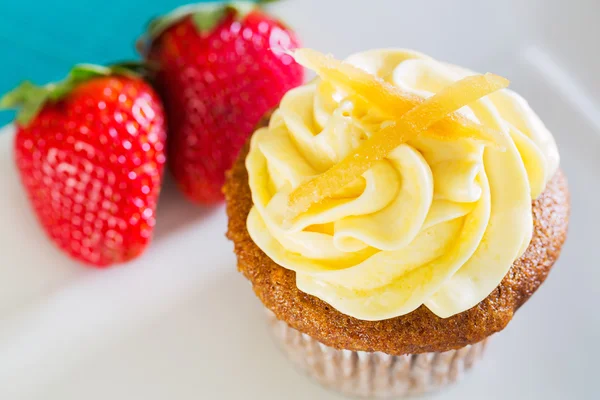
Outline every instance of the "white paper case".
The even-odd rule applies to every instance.
[[[268,319],[274,336],[278,344],[294,364],[304,372],[325,386],[351,396],[386,398],[398,398],[438,390],[456,381],[479,360],[484,350],[487,340],[455,350],[439,353],[410,354],[402,356],[392,356],[384,353],[343,350],[334,349],[290,327],[284,322],[278,319],[268,310]]]

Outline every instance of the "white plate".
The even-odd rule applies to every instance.
[[[10,128],[0,136],[0,244],[0,399],[86,400],[125,399],[339,399],[296,373],[272,343],[262,322],[261,306],[244,280],[236,271],[232,248],[224,237],[226,222],[223,207],[208,211],[186,203],[172,186],[167,185],[159,209],[156,239],[145,256],[125,267],[95,272],[70,261],[48,243],[35,222],[17,179],[11,152],[13,136]],[[600,67],[597,49],[599,4],[594,0],[581,0],[570,6],[559,0],[484,2],[478,0],[403,2],[397,1],[305,0],[283,2],[275,9],[298,30],[306,45],[341,56],[366,48],[398,46],[416,48],[434,56],[483,71],[490,70],[511,77],[514,87],[528,99],[556,136],[562,154],[562,166],[570,180],[573,206],[569,238],[560,260],[541,290],[519,311],[507,329],[495,337],[483,362],[461,383],[438,397],[446,399],[594,399],[600,333],[598,240],[600,185],[600,80],[595,76]]]

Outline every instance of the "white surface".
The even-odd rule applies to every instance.
[[[69,261],[45,239],[35,222],[17,180],[11,155],[12,133],[0,133],[0,246],[0,399],[86,400],[123,399],[339,399],[296,373],[271,342],[262,321],[261,307],[244,279],[236,272],[232,248],[224,237],[226,219],[222,208],[210,211],[188,205],[171,185],[166,188],[159,208],[156,238],[148,254],[130,265],[106,271],[93,271]],[[562,156],[562,167],[569,177],[573,206],[569,238],[560,260],[541,290],[519,311],[507,329],[495,337],[483,362],[461,383],[435,399],[598,399],[596,380],[600,333],[599,299],[600,266],[596,255],[600,210],[600,77],[600,59],[596,48],[600,4],[595,0],[581,0],[569,3],[558,0],[506,1],[305,0],[284,2],[275,9],[298,30],[306,45],[341,56],[371,47],[412,47],[455,63],[508,76],[555,134]]]

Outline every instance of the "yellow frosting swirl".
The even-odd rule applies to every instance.
[[[248,217],[247,228],[254,242],[279,265],[295,271],[298,289],[324,300],[342,313],[364,320],[380,320],[407,314],[423,304],[440,317],[448,317],[473,307],[487,296],[501,281],[513,263],[527,248],[533,232],[531,201],[539,195],[558,167],[559,157],[553,137],[523,98],[509,90],[499,91],[459,110],[468,118],[497,131],[496,146],[464,138],[449,140],[423,135],[400,146],[334,197],[302,214],[290,225],[285,218],[290,192],[302,183],[332,167],[390,119],[368,103],[348,96],[328,82],[318,80],[288,92],[267,127],[254,133],[246,163],[254,205]],[[475,73],[462,68],[440,62],[417,52],[402,50],[374,50],[351,56],[348,62],[408,92],[426,98],[453,82]]]

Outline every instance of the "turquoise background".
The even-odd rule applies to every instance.
[[[40,84],[63,78],[72,65],[79,62],[108,63],[137,57],[134,47],[135,40],[143,32],[148,21],[153,17],[164,14],[176,7],[191,2],[183,0],[115,0],[88,1],[58,0],[33,1],[13,0],[0,0],[0,94],[4,94],[26,78]],[[0,111],[0,127],[13,119],[14,113],[10,111]]]

